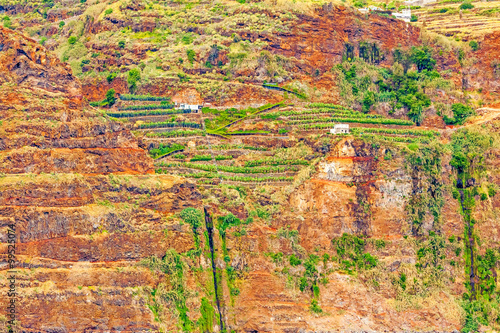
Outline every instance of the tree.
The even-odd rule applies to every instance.
[[[59,26],[59,28],[61,28],[65,26],[65,22],[64,21],[60,21]]]
[[[474,114],[474,110],[469,106],[467,106],[461,103],[454,103],[451,108],[453,113],[453,118],[450,118],[445,115],[443,118],[446,124],[451,125],[461,125],[465,122],[468,117]]]
[[[466,1],[462,3],[459,7],[459,8],[463,10],[470,9],[474,8],[474,6],[470,1]]]
[[[425,69],[429,70],[429,71],[433,70],[434,67],[437,61],[432,58],[431,50],[426,46],[422,47],[413,47],[412,50],[411,55],[411,59],[417,66],[417,68],[419,72]]]
[[[68,38],[68,43],[72,45],[76,43],[77,39],[77,37],[73,36],[72,36]]]
[[[4,16],[3,19],[3,25],[5,28],[9,28],[10,30],[11,26],[11,21],[9,16]]]
[[[116,101],[115,94],[116,93],[114,89],[111,89],[106,92],[106,96],[105,100],[107,103],[107,105],[111,107],[115,102]]]
[[[135,90],[137,86],[137,82],[141,79],[140,72],[137,68],[133,68],[135,69],[130,70],[128,74],[128,78],[127,81],[131,90]]]
[[[189,61],[192,63],[194,62],[196,55],[196,54],[193,49],[188,49],[187,52],[187,56]]]
[[[473,51],[477,51],[479,49],[479,45],[477,41],[471,40],[469,43],[469,45]]]
[[[371,106],[375,104],[375,96],[374,92],[370,91],[367,91],[364,95],[364,96],[362,104],[362,110],[364,113],[368,113],[370,110]]]

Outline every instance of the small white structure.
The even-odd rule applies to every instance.
[[[382,11],[384,10],[380,8],[372,5],[371,6],[359,9],[358,10],[363,13],[367,13],[373,11]]]
[[[437,0],[407,0],[409,1],[404,1],[404,5],[413,6],[425,6],[425,5],[437,2]]]
[[[183,103],[179,103],[179,105],[176,101],[175,106],[175,108],[178,109],[186,110],[190,110],[195,113],[202,109],[202,105],[194,105]]]
[[[350,133],[349,129],[349,125],[347,124],[335,124],[333,129],[330,129],[330,133],[333,134],[348,134]]]
[[[393,13],[391,14],[397,18],[397,19],[401,19],[406,22],[410,22],[411,18],[411,9],[403,9],[401,13]]]

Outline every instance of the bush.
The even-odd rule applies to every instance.
[[[10,30],[11,26],[11,21],[9,17],[10,16],[5,16],[3,19],[3,25],[5,28],[9,28]]]
[[[414,14],[412,14],[410,20],[410,22],[417,22],[418,20],[418,16]]]
[[[73,36],[72,36],[68,38],[68,43],[72,45],[76,43],[77,39],[77,37]]]
[[[118,44],[119,48],[123,49],[125,46],[125,41],[122,40],[121,42],[120,40]]]
[[[106,92],[106,101],[108,105],[108,106],[112,106],[116,102],[115,93],[116,93],[114,89],[111,89]]]
[[[432,58],[431,50],[426,46],[420,48],[416,47],[413,47],[411,53],[411,59],[417,66],[419,72],[423,71],[421,70],[427,69],[428,71],[432,71],[436,62],[437,61]]]
[[[141,78],[139,69],[135,68],[131,70],[130,70],[128,74],[128,78],[127,81],[131,90],[133,90],[136,88],[137,84],[137,83],[140,79]]]
[[[189,49],[186,51],[188,59],[192,64],[195,60],[196,53],[192,50],[193,49]]]
[[[41,38],[40,43],[42,45],[44,45],[47,40],[47,36],[46,38],[45,36]]]
[[[463,2],[459,7],[460,9],[465,10],[474,8],[474,6],[471,2],[465,1],[467,2]]]
[[[456,103],[452,105],[453,118],[448,118],[450,117],[444,116],[443,118],[446,124],[451,125],[461,125],[465,122],[468,117],[474,114],[474,110],[469,106],[467,106],[461,103]]]
[[[61,28],[65,26],[65,22],[64,21],[60,21],[59,26],[59,28]]]
[[[476,41],[473,40],[469,42],[469,45],[473,51],[477,51],[479,49],[479,45],[477,41]]]
[[[104,12],[106,16],[107,15],[110,15],[113,11],[114,10],[110,8],[108,9]]]
[[[108,74],[107,79],[108,83],[110,83],[117,77],[117,73],[113,72],[113,73]]]

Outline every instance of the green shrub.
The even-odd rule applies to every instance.
[[[68,43],[72,45],[76,43],[77,39],[77,37],[73,36],[72,36],[68,38]]]
[[[111,14],[113,11],[114,10],[110,8],[106,10],[105,11],[104,13],[106,16]]]
[[[418,20],[418,16],[414,14],[411,14],[410,22],[417,22]]]
[[[186,208],[180,212],[180,216],[184,221],[190,225],[191,225],[193,233],[197,247],[199,246],[199,234],[198,230],[202,225],[204,219],[204,215],[202,211],[199,210],[192,207],[188,207],[190,208]]]
[[[461,103],[456,103],[452,105],[453,118],[448,118],[450,117],[444,116],[443,118],[446,124],[451,125],[460,125],[464,124],[468,117],[473,115],[475,114],[473,109],[469,106],[467,106]]]
[[[47,37],[43,36],[40,41],[40,44],[43,45],[44,45],[47,40]]]
[[[469,42],[469,45],[473,51],[477,51],[479,49],[479,45],[477,41],[476,41],[473,40]]]
[[[141,79],[141,75],[139,69],[135,68],[128,72],[128,77],[127,81],[131,90],[135,90],[135,89],[137,86],[137,82]]]
[[[5,28],[9,28],[9,30],[12,26],[11,25],[11,21],[9,16],[4,16],[3,19],[3,25]]]
[[[467,1],[465,2],[463,2],[459,7],[460,9],[465,10],[474,8],[474,6],[471,2]]]
[[[109,73],[107,77],[107,82],[110,83],[117,77],[117,73],[113,72],[111,73]]]
[[[125,41],[122,40],[118,42],[118,44],[119,48],[123,49],[125,46]]]
[[[64,21],[60,21],[59,26],[59,28],[61,28],[65,26],[65,22]]]
[[[296,254],[292,254],[289,258],[289,262],[291,266],[297,266],[302,264],[302,261],[298,258],[294,255]]]
[[[186,51],[188,59],[192,64],[195,60],[196,54],[194,50],[190,49],[189,49]]]
[[[429,70],[429,71],[433,70],[434,67],[437,61],[432,58],[431,50],[429,47],[425,46],[423,47],[412,47],[411,55],[411,59],[417,66],[419,72],[425,69]]]
[[[106,100],[108,106],[112,106],[116,102],[115,93],[116,93],[114,89],[111,89],[106,92],[106,96],[105,100]]]

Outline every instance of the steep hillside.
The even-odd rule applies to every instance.
[[[2,310],[10,303],[9,246],[15,238],[16,329],[28,332],[347,332],[499,331],[500,291],[497,280],[500,239],[499,109],[498,32],[481,35],[479,49],[379,13],[364,14],[344,4],[273,1],[180,2],[129,0],[46,1],[0,0],[0,9],[8,17],[0,31],[0,275]],[[175,103],[203,104],[201,111],[175,107]],[[334,134],[329,131],[337,124],[349,125],[349,133]],[[7,331],[9,314],[0,311],[0,327]]]
[[[359,49],[372,48],[376,56],[370,58],[372,62],[384,65],[390,62],[396,47],[405,49],[412,46],[430,45],[439,70],[448,71],[455,84],[454,90],[459,94],[463,89],[469,92],[475,105],[488,104],[498,98],[498,91],[480,78],[491,72],[491,65],[469,47],[468,43],[421,31],[415,25],[373,13],[364,15],[356,9],[332,3],[313,4],[308,2],[244,2],[225,1],[217,4],[190,2],[164,2],[151,3],[135,0],[125,0],[104,2],[95,0],[81,2],[76,0],[22,3],[22,1],[2,0],[7,25],[25,32],[56,53],[61,60],[70,64],[74,74],[82,80],[84,97],[91,101],[102,100],[109,89],[113,88],[117,92],[174,96],[188,88],[195,88],[206,103],[229,106],[238,105],[253,106],[277,100],[275,94],[259,86],[265,81],[288,85],[324,102],[342,102],[335,84],[337,78],[331,68],[346,57],[359,55]],[[487,48],[489,29],[477,37],[476,41]],[[467,77],[470,71],[479,76]],[[498,76],[494,80],[498,85]]]
[[[81,85],[68,68],[36,42],[7,29],[0,28],[0,221],[2,257],[2,308],[7,308],[7,251],[8,229],[14,229],[16,237],[17,319],[19,329],[33,331],[80,331],[102,329],[146,330],[158,328],[143,299],[134,289],[138,286],[154,286],[158,278],[134,265],[137,261],[153,254],[162,255],[170,248],[182,253],[192,247],[193,243],[188,231],[175,223],[164,221],[167,217],[187,206],[199,205],[199,195],[192,184],[176,177],[152,175],[152,161],[124,125],[111,121],[85,106],[82,100]],[[2,329],[6,328],[6,313],[2,313]]]

